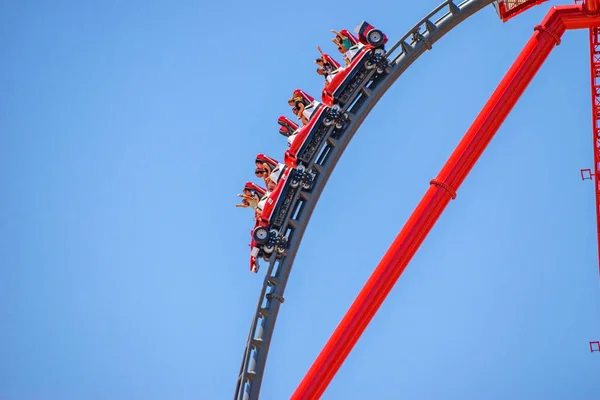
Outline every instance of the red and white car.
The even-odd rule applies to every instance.
[[[358,38],[345,29],[340,32],[352,42],[352,47],[346,52],[346,56],[351,60],[347,67],[340,68],[333,72],[327,86],[323,89],[322,96],[322,102],[329,107],[336,105],[343,107],[349,103],[355,98],[358,91],[362,88],[365,83],[378,77],[384,74],[388,66],[388,62],[385,56],[384,44],[387,43],[387,38],[383,32],[375,28],[364,20],[355,30],[358,34]]]
[[[285,116],[278,117],[279,133],[288,138],[288,145],[289,149],[285,152],[284,159],[284,164],[292,168],[301,168],[308,165],[316,155],[331,128],[339,130],[344,128],[349,120],[347,113],[341,111],[339,106],[328,107],[319,102],[301,90],[298,89],[294,91],[294,95],[299,95],[308,100],[310,105],[305,107],[305,116],[307,116],[308,124],[301,126]]]
[[[285,165],[279,164],[280,171],[275,171],[272,173],[277,173],[277,184],[274,190],[265,194],[259,203],[260,210],[257,214],[255,227],[251,233],[251,238],[250,269],[254,272],[258,272],[258,264],[257,259],[262,258],[268,261],[274,253],[281,254],[285,253],[287,246],[287,238],[284,234],[283,230],[286,217],[289,213],[294,199],[296,196],[300,186],[305,187],[305,180],[306,175],[303,169],[291,168]]]
[[[268,261],[274,252],[284,253],[287,243],[287,238],[281,232],[285,218],[296,194],[299,183],[296,179],[297,170],[284,166],[276,187],[273,191],[268,193],[261,201],[262,208],[257,215],[255,227],[251,233],[252,238],[250,245],[251,249],[250,260],[250,269],[254,272],[258,272],[258,267],[257,258],[262,258]]]
[[[259,197],[259,201],[257,207],[255,211],[256,215],[260,215],[260,214],[269,194],[266,189],[258,185],[253,182],[247,182],[244,186],[242,191],[243,193],[251,196],[255,194]],[[256,243],[253,239],[250,245],[252,249],[251,252],[250,270],[255,273],[258,272],[258,268],[257,257],[264,257],[264,252],[258,248]],[[248,201],[243,200],[244,203]]]

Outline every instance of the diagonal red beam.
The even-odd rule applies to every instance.
[[[600,15],[592,16],[584,12],[581,5],[553,7],[535,32],[450,157],[397,237],[367,282],[292,396],[293,400],[312,400],[320,398],[415,253],[461,184],[539,69],[566,29],[580,29],[600,24]]]

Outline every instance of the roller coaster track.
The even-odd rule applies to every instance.
[[[350,116],[351,121],[339,138],[328,137],[318,155],[306,168],[316,172],[316,181],[309,191],[301,190],[289,208],[289,212],[282,225],[289,240],[289,246],[285,254],[278,258],[273,256],[269,263],[248,337],[234,397],[235,400],[258,400],[269,349],[277,317],[296,254],[313,211],[328,180],[343,152],[356,132],[371,110],[389,88],[422,54],[431,49],[433,44],[455,27],[472,15],[491,4],[494,0],[466,0],[458,4],[451,0],[447,0],[438,6],[417,24],[387,51],[386,55],[390,64],[389,72],[383,77],[364,86],[355,98],[345,109]]]

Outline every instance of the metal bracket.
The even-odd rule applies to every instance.
[[[423,42],[427,50],[431,50],[432,46],[428,39],[420,32],[420,27],[419,27],[414,31],[412,33],[412,39],[413,43]]]
[[[593,179],[593,175],[592,174],[591,169],[587,168],[588,169],[581,169],[580,171],[582,180],[586,180],[587,179],[591,180]]]

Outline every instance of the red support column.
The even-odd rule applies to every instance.
[[[591,86],[592,106],[592,128],[594,156],[594,164],[593,173],[595,189],[596,205],[597,227],[598,243],[599,271],[600,273],[600,28],[594,27],[590,29],[590,72]]]
[[[415,253],[471,169],[556,44],[560,42],[560,39],[566,28],[590,27],[593,19],[582,12],[581,6],[553,7],[540,26],[536,26],[536,31],[494,92],[441,171],[436,179],[432,180],[431,186],[359,294],[310,369],[292,396],[293,400],[314,400],[321,396],[333,378]]]

